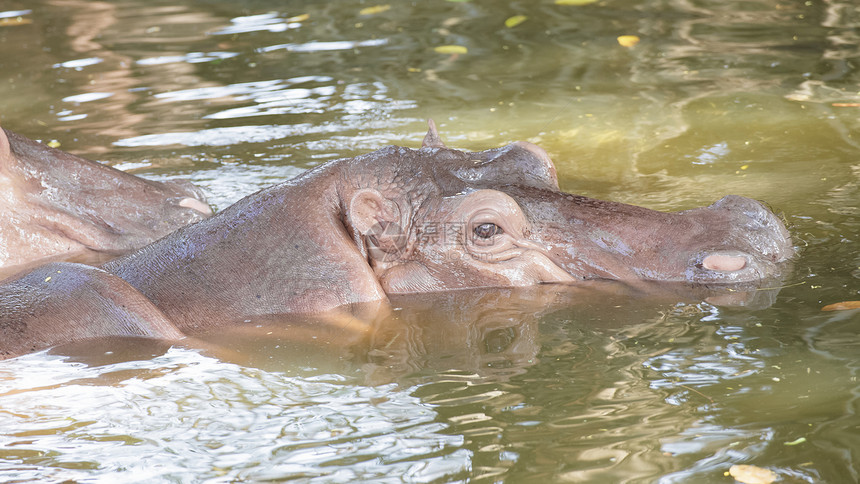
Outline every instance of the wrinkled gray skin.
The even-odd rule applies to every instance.
[[[189,183],[163,183],[146,180],[41,144],[5,129],[0,129],[0,279],[36,262],[51,259],[83,257],[91,253],[120,254],[139,248],[187,224],[209,217],[212,213],[200,191]]]
[[[190,334],[269,315],[293,313],[320,313],[360,303],[385,303],[388,295],[483,287],[513,287],[547,283],[575,284],[583,280],[658,281],[693,283],[697,285],[751,283],[777,274],[794,252],[789,235],[780,220],[757,201],[731,195],[710,206],[671,214],[559,192],[555,168],[543,149],[523,142],[471,154],[443,147],[433,124],[420,150],[391,146],[369,154],[324,164],[294,179],[252,194],[210,219],[183,228],[150,245],[83,274],[75,264],[52,264],[36,277],[0,288],[0,353],[12,356],[23,350],[6,346],[3,329],[11,324],[45,336],[31,336],[47,347],[54,326],[78,327],[90,324],[64,318],[73,311],[56,311],[57,317],[33,318],[29,311],[48,300],[66,299],[68,289],[48,289],[65,277],[113,281],[112,300],[148,301],[179,333]],[[66,302],[82,313],[89,304],[109,313],[111,301],[80,294]],[[135,334],[153,334],[152,324],[143,321]],[[134,326],[127,323],[113,335],[128,335]],[[126,322],[131,318],[125,308],[114,308]],[[78,336],[63,335],[55,344]]]

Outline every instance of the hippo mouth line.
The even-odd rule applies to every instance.
[[[564,262],[550,255],[550,251],[527,250],[545,256],[558,270],[553,273],[564,272],[566,277],[557,277],[553,280],[544,280],[544,282],[565,282],[602,279],[621,280],[641,280],[657,282],[684,282],[696,285],[723,285],[742,284],[765,280],[782,273],[789,261],[769,261],[743,251],[732,249],[705,250],[694,254],[681,272],[674,274],[646,268],[630,266],[630,273],[613,271],[600,265],[595,265],[596,261],[577,258],[570,262]]]

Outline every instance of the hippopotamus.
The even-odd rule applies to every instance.
[[[182,226],[211,216],[212,212],[200,190],[189,183],[150,181],[49,147],[7,130],[0,128],[0,279],[25,267],[49,259],[82,259],[99,254],[118,254],[142,247]]]
[[[353,307],[384,306],[389,296],[486,287],[519,287],[540,284],[574,285],[588,281],[671,282],[694,286],[749,285],[779,274],[795,251],[784,223],[760,201],[729,195],[711,205],[678,212],[663,212],[561,192],[555,168],[546,151],[526,141],[480,152],[466,152],[446,147],[432,123],[420,149],[390,146],[368,154],[322,164],[293,179],[249,195],[213,217],[181,228],[154,243],[96,267],[54,262],[0,286],[0,354],[8,357],[78,339],[105,336],[141,336],[170,339],[275,315],[336,313]]]

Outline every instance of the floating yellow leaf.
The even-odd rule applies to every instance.
[[[629,48],[633,47],[639,43],[640,39],[637,35],[622,35],[617,37],[617,41],[621,46]]]
[[[774,472],[767,469],[751,465],[733,465],[729,471],[730,475],[736,480],[744,484],[769,484],[775,481],[777,476]]]
[[[505,27],[512,28],[526,21],[528,17],[523,15],[517,15],[509,18],[505,20]]]
[[[367,7],[359,11],[359,15],[371,15],[380,13],[388,10],[392,7],[387,4],[383,5],[379,5],[371,7]]]
[[[287,19],[288,22],[302,22],[307,20],[311,17],[310,16],[309,14],[300,14],[302,15],[295,16]]]
[[[841,302],[832,304],[822,307],[822,311],[830,311],[843,310],[856,309],[860,308],[860,301],[845,301]]]
[[[62,145],[61,144],[59,141],[55,140],[52,140],[45,144],[48,144],[46,145],[52,148],[58,148]]]
[[[444,45],[442,46],[438,46],[434,48],[435,52],[443,54],[467,54],[468,50],[466,47],[457,45]]]
[[[11,26],[31,24],[33,20],[29,19],[20,17],[13,18],[4,18],[0,19],[0,27],[7,26]]]
[[[793,446],[801,444],[807,441],[805,437],[801,437],[791,442],[784,442],[783,445],[788,446]]]
[[[560,5],[570,5],[579,6],[591,4],[597,2],[597,0],[555,0],[555,4]]]

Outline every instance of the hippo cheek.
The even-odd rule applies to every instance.
[[[558,265],[541,250],[532,249],[523,251],[512,260],[497,264],[496,272],[507,278],[510,286],[524,286],[547,283],[569,283],[577,280],[567,271]]]
[[[483,275],[483,284],[476,285],[489,286],[493,285],[519,287],[548,283],[569,283],[578,280],[571,272],[556,262],[549,249],[539,242],[528,240],[520,234],[508,232],[495,237],[491,244],[483,245],[473,242],[465,244],[465,253],[462,257],[465,265],[475,273]]]
[[[379,282],[386,294],[410,294],[440,291],[449,288],[443,281],[432,274],[424,264],[414,261],[410,261],[402,264],[395,265],[378,274]]]
[[[377,273],[380,284],[387,294],[403,294],[433,292],[457,289],[488,287],[521,287],[544,283],[555,283],[572,282],[576,280],[571,276],[542,251],[533,247],[528,241],[518,240],[521,244],[512,245],[500,251],[486,252],[469,251],[467,247],[460,246],[441,251],[425,251],[415,260],[399,263]]]
[[[512,250],[502,260],[483,257],[476,257],[467,253],[461,253],[459,260],[452,261],[453,257],[449,258],[446,264],[428,265],[425,273],[411,273],[408,279],[401,278],[400,281],[422,281],[425,287],[432,286],[434,291],[467,288],[492,287],[522,287],[546,283],[557,283],[572,282],[576,280],[553,262],[550,258],[538,251],[530,250]],[[408,288],[415,292],[415,283]],[[434,281],[429,283],[424,281]]]

